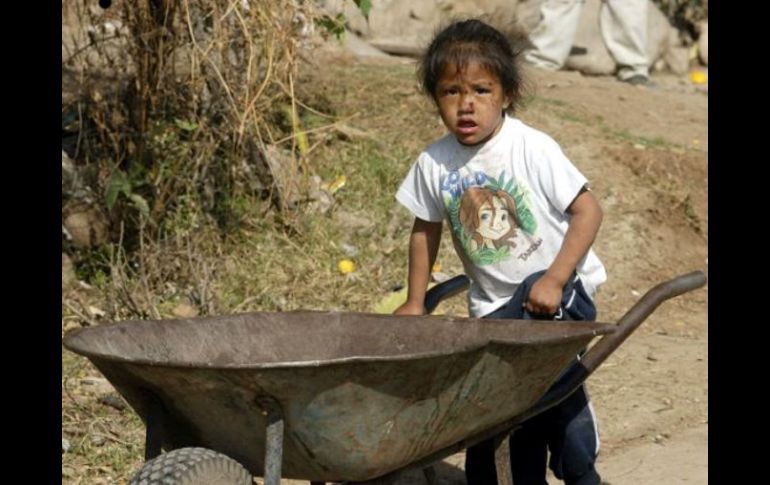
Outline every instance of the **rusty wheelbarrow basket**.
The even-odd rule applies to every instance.
[[[705,285],[705,274],[697,271],[658,285],[647,293],[614,325],[591,322],[538,322],[518,320],[489,320],[435,316],[407,316],[301,311],[280,313],[260,312],[217,317],[158,321],[129,321],[78,330],[64,338],[65,347],[89,358],[140,416],[146,426],[145,464],[131,483],[251,483],[250,474],[264,476],[266,485],[279,485],[281,477],[309,480],[313,483],[338,482],[392,483],[406,469],[423,468],[431,479],[431,464],[483,440],[496,437],[499,443],[522,422],[567,398],[663,301]],[[425,303],[431,312],[440,300],[467,289],[468,279],[461,275],[430,290]],[[507,446],[498,446],[498,477],[509,477]],[[598,336],[599,340],[577,361],[576,354]]]

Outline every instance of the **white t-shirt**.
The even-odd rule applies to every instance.
[[[461,145],[451,133],[431,145],[418,157],[397,192],[396,198],[418,218],[435,222],[447,220],[450,226],[455,248],[472,283],[469,293],[469,314],[475,317],[486,315],[503,305],[527,276],[550,266],[558,253],[569,225],[569,215],[565,211],[588,181],[567,158],[552,138],[507,115],[500,131],[486,143],[471,147]],[[575,269],[591,297],[606,279],[605,267],[590,249]]]

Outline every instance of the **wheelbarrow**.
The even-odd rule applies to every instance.
[[[510,483],[507,436],[521,423],[567,398],[663,301],[705,285],[705,275],[698,270],[650,289],[615,325],[592,322],[555,322],[461,318],[446,316],[404,316],[310,311],[249,313],[215,317],[158,321],[128,321],[82,329],[65,336],[64,347],[89,358],[138,414],[146,426],[145,463],[130,483],[252,484],[251,474],[264,477],[266,485],[278,485],[282,477],[321,483],[393,483],[404,471],[421,468],[430,483],[434,477],[431,465],[463,449],[493,437],[498,445],[496,455],[499,481]],[[462,274],[429,290],[425,304],[430,313],[441,300],[467,289],[469,280]],[[578,361],[575,356],[598,336],[598,340]]]

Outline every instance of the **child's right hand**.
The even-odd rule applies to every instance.
[[[414,303],[407,301],[398,307],[393,313],[395,315],[425,315],[426,311],[423,302]]]
[[[534,283],[530,291],[528,299],[524,305],[525,309],[530,313],[542,315],[553,315],[558,311],[562,298],[562,283],[546,273]]]

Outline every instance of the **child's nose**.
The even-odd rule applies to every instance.
[[[468,94],[463,94],[465,95],[461,95],[460,102],[460,107],[462,111],[472,111],[473,107],[473,99],[472,95]]]

